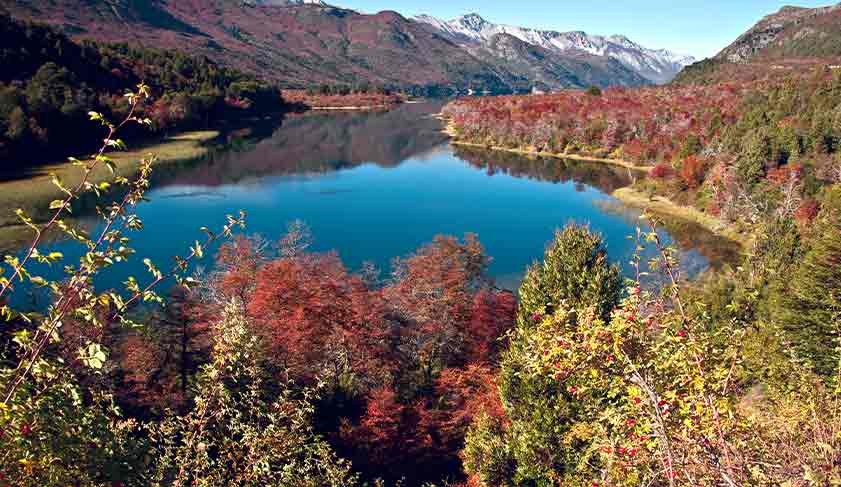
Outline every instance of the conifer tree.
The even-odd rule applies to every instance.
[[[518,322],[524,324],[533,321],[534,315],[549,314],[564,300],[570,307],[587,306],[594,306],[599,316],[606,318],[618,302],[622,283],[618,267],[609,263],[606,248],[601,237],[585,227],[569,225],[562,230],[556,232],[555,240],[546,250],[543,262],[532,265],[528,270],[519,291],[520,302]]]
[[[779,295],[776,308],[776,320],[786,332],[797,355],[813,362],[818,372],[828,374],[838,365],[833,352],[837,346],[841,329],[841,186],[837,185],[827,190],[822,209],[812,231],[812,238],[802,262],[790,279],[787,291]]]

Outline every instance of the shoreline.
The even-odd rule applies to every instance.
[[[33,168],[28,172],[15,179],[0,181],[0,208],[5,209],[0,215],[0,229],[20,226],[20,221],[15,214],[16,209],[21,208],[37,223],[41,223],[53,214],[47,208],[50,202],[63,194],[52,182],[50,174],[53,173],[60,177],[67,186],[75,186],[81,180],[82,170],[69,162],[59,162]],[[157,156],[155,167],[203,156],[209,151],[205,143],[219,136],[220,132],[215,130],[183,132],[128,151],[107,153],[109,157],[115,162],[116,170],[113,176],[104,165],[99,165],[91,174],[89,181],[95,183],[112,180],[114,176],[131,177],[138,170],[140,160],[153,154]]]
[[[393,109],[400,104],[391,104],[389,105],[377,105],[355,106],[349,106],[345,107],[339,106],[325,106],[321,107],[317,106],[311,106],[307,108],[312,111],[363,111],[386,110]]]
[[[459,140],[453,122],[441,114],[437,114],[435,118],[447,124],[442,132],[451,137],[451,144],[460,146],[480,148],[532,156],[581,161],[599,162],[613,165],[629,169],[640,172],[650,173],[654,167],[648,166],[641,166],[626,160],[619,159],[605,158],[575,154],[565,154],[523,149],[519,149],[468,142]]]
[[[656,214],[695,223],[716,235],[737,243],[744,251],[748,248],[752,240],[750,236],[735,231],[716,218],[693,207],[680,205],[661,195],[650,196],[630,186],[614,190],[610,195],[625,204],[636,208],[649,210]],[[446,124],[442,132],[451,137],[451,144],[457,146],[474,147],[483,149],[513,153],[521,155],[573,160],[585,162],[596,162],[608,164],[646,173],[650,173],[653,167],[649,166],[640,166],[631,162],[617,159],[610,159],[567,154],[559,154],[537,151],[533,151],[473,143],[458,140],[454,123],[442,114],[434,116]]]
[[[656,214],[668,217],[680,219],[697,224],[716,235],[739,244],[743,249],[747,249],[752,241],[751,236],[733,231],[718,219],[693,207],[680,205],[663,196],[657,195],[652,197],[629,186],[613,191],[610,195],[628,206],[651,211]]]

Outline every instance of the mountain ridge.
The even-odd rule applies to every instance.
[[[407,18],[392,10],[369,14],[330,5],[321,0],[115,0],[51,0],[47,9],[41,0],[0,0],[0,10],[16,18],[49,24],[78,40],[136,44],[146,47],[183,50],[279,83],[283,88],[301,88],[321,84],[378,84],[419,94],[447,94],[477,91],[504,93],[573,88],[646,85],[652,83],[652,73],[630,67],[615,55],[605,55],[597,49],[560,49],[545,42],[531,42],[522,31],[511,31],[512,38],[493,38],[497,34],[510,34],[502,29],[480,42],[469,42],[438,31],[426,23]],[[604,49],[628,50],[633,43],[624,36],[614,36],[612,41],[601,40]],[[492,25],[477,14],[465,20]]]
[[[676,84],[700,84],[715,83],[726,80],[750,79],[778,76],[782,74],[796,72],[813,67],[833,68],[841,64],[841,3],[822,7],[812,8],[785,6],[778,11],[765,16],[726,47],[713,57],[686,67],[675,79]]]
[[[470,13],[452,20],[444,20],[428,15],[416,15],[413,20],[424,23],[459,45],[472,45],[478,43],[488,43],[493,36],[499,34],[508,34],[527,42],[562,55],[566,55],[573,51],[581,51],[592,55],[613,58],[655,84],[668,82],[685,66],[695,62],[695,57],[677,54],[665,49],[650,49],[630,40],[627,36],[619,34],[608,36],[592,35],[582,31],[563,32],[528,28],[489,22],[477,13]]]

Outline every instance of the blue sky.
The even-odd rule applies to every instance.
[[[642,1],[620,0],[494,0],[481,2],[474,0],[335,0],[328,2],[365,12],[395,10],[408,16],[424,13],[448,19],[472,12],[479,13],[489,21],[562,31],[581,30],[595,34],[623,34],[646,47],[665,48],[699,57],[712,56],[765,15],[774,12],[786,5],[813,7],[831,4],[834,0],[795,0],[791,1],[763,0],[648,0]]]

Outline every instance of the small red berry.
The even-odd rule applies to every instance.
[[[533,312],[532,319],[534,321],[539,321],[541,320],[541,316],[539,313],[535,312],[534,314]]]
[[[636,425],[636,421],[632,419],[630,419],[626,421],[626,425],[629,427],[633,427]]]
[[[20,428],[20,432],[22,436],[28,436],[32,431],[31,425],[28,423],[23,423]]]
[[[638,405],[642,402],[641,398],[637,397],[634,397],[632,400],[634,404]]]
[[[637,455],[638,451],[636,448],[633,448],[629,450],[628,449],[627,453],[629,457],[634,457]]]
[[[686,337],[686,331],[682,329],[678,331],[677,335],[682,338],[685,337]]]
[[[568,389],[568,391],[569,393],[574,395],[576,394],[578,390],[577,387],[573,386],[570,386]]]
[[[612,449],[609,447],[602,447],[601,450],[603,453],[608,454],[612,453]]]

